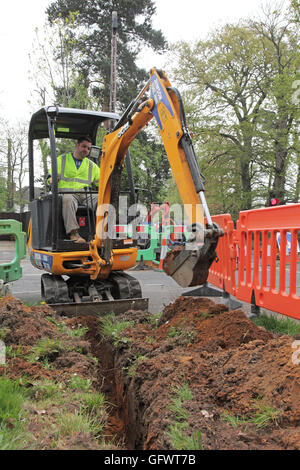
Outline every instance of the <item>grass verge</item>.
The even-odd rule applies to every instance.
[[[34,382],[27,385],[26,377],[15,381],[2,376],[0,380],[0,450],[33,450],[43,442],[44,448],[65,448],[69,445],[70,439],[80,439],[80,444],[76,443],[76,448],[81,445],[85,448],[100,450],[107,448],[108,443],[105,437],[105,429],[107,421],[107,409],[109,405],[102,393],[95,392],[91,387],[90,383],[82,379],[75,384],[57,383],[51,380]],[[34,437],[34,429],[38,429],[38,437]]]
[[[14,381],[2,376],[0,379],[0,450],[16,450],[25,448],[26,443],[30,440],[30,434],[26,428],[26,417],[27,415],[23,405],[27,397],[26,390],[20,387],[17,381]]]
[[[264,327],[268,331],[275,334],[286,334],[292,336],[300,333],[300,322],[297,322],[289,318],[278,318],[274,316],[275,315],[270,316],[265,313],[255,318],[252,318],[252,321],[258,326]]]

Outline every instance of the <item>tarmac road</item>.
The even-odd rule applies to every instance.
[[[164,307],[174,301],[181,295],[185,293],[194,292],[196,288],[183,288],[177,284],[174,280],[163,272],[156,270],[137,270],[133,269],[128,271],[129,274],[137,278],[141,285],[143,298],[144,297],[149,299],[149,312],[153,313],[158,313],[162,311]],[[21,260],[21,264],[23,275],[20,279],[11,283],[10,288],[12,295],[21,300],[31,304],[35,304],[41,302],[40,278],[44,271],[38,269],[31,265],[27,252],[26,258]],[[0,241],[0,264],[12,261],[15,255],[15,243],[8,241]],[[220,290],[220,297],[210,297],[213,301],[227,304],[230,309],[241,307],[248,316],[250,314],[251,308],[249,304],[236,302],[234,298],[229,299],[224,299]]]
[[[184,292],[191,290],[185,289],[181,287],[171,278],[163,272],[151,270],[143,270],[139,271],[131,270],[128,273],[139,280],[142,288],[142,293],[143,297],[149,298],[149,311],[152,313],[159,313],[164,307],[172,302]],[[31,265],[28,254],[25,259],[21,260],[22,274],[22,278],[10,284],[10,288],[13,295],[23,301],[29,302],[33,304],[41,302],[40,278],[44,271],[39,270]],[[0,241],[0,264],[12,261],[15,255],[15,247],[14,242]]]

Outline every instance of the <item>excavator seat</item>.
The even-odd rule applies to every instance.
[[[32,245],[33,249],[49,251],[52,251],[52,194],[47,194],[46,196],[33,200],[30,204],[32,223]],[[78,251],[88,249],[88,244],[89,240],[93,238],[95,232],[94,221],[95,216],[92,209],[88,208],[84,205],[79,205],[77,211],[77,219],[79,227],[79,233],[87,242],[82,244],[73,242],[68,239],[65,229],[62,214],[62,195],[58,194],[58,232],[57,247],[55,251]]]

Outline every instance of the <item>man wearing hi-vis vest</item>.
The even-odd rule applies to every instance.
[[[62,201],[62,213],[66,232],[70,239],[76,243],[85,243],[86,241],[78,234],[79,226],[76,217],[76,212],[79,204],[86,205],[86,195],[84,191],[85,187],[90,188],[93,182],[98,186],[99,182],[100,170],[97,165],[86,157],[89,155],[92,143],[90,138],[86,136],[78,139],[76,143],[74,152],[61,155],[57,158],[58,188],[60,192],[67,191],[79,191],[74,194],[63,194]],[[91,194],[90,200],[93,210],[96,210],[98,198],[98,194]]]

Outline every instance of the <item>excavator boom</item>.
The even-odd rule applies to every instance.
[[[170,251],[164,260],[163,269],[169,275],[181,286],[186,287],[204,284],[207,280],[209,267],[216,257],[216,249],[219,237],[223,235],[222,231],[217,225],[212,223],[204,194],[203,179],[199,169],[190,134],[187,128],[183,104],[178,90],[172,87],[165,73],[155,69],[151,70],[149,80],[137,97],[129,106],[111,133],[106,136],[103,143],[99,189],[98,207],[105,207],[111,203],[111,193],[113,185],[114,175],[117,169],[123,167],[126,153],[131,143],[137,135],[148,123],[151,119],[155,118],[184,208],[189,221],[192,237],[185,246]],[[95,239],[95,244],[102,254],[107,263],[94,275],[102,277],[103,273],[107,274],[113,266],[110,241],[106,235],[109,225],[109,219],[106,213],[99,213],[97,219],[97,229]],[[151,95],[148,99],[141,101],[149,89]],[[208,223],[205,228],[205,217]]]

